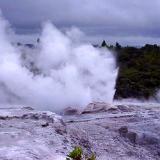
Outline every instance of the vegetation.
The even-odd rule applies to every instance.
[[[160,46],[156,45],[151,45],[147,44],[144,46],[140,48],[132,47],[126,46],[128,47],[123,47],[119,44],[117,42],[115,46],[109,46],[106,44],[105,46],[111,50],[115,52],[117,59],[117,64],[119,68],[119,74],[117,79],[115,99],[124,98],[140,98],[147,99],[151,97],[154,97],[160,87]],[[106,43],[104,40],[103,44]]]
[[[83,154],[83,151],[81,147],[75,147],[73,151],[70,152],[66,159],[67,160],[96,160],[96,157],[94,153],[91,153],[93,154],[89,157]]]

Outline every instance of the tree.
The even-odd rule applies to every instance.
[[[116,43],[116,50],[120,50],[122,48],[120,44],[117,42]]]
[[[104,39],[101,45],[101,47],[107,47],[107,45]]]

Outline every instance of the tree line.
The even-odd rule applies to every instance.
[[[118,43],[117,42],[115,46],[112,45],[108,46],[104,40],[101,45],[101,47],[105,47],[112,51],[115,55],[117,60],[117,65],[119,68],[119,72],[117,80],[116,87],[115,99],[126,98],[131,98],[148,99],[153,96],[156,100],[156,95],[157,91],[160,89],[160,48],[157,44],[151,45],[152,44],[147,44],[141,47],[126,46],[124,47]]]

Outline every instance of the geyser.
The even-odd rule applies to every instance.
[[[0,20],[0,103],[30,105],[42,109],[46,109],[55,111],[59,111],[65,107],[71,106],[78,107],[82,107],[93,101],[102,101],[111,103],[115,92],[115,85],[117,74],[114,57],[111,52],[105,49],[101,49],[95,48],[91,45],[82,43],[76,37],[75,33],[82,33],[77,29],[73,28],[65,33],[63,33],[50,23],[48,21],[44,26],[41,35],[41,41],[34,50],[30,50],[31,53],[24,53],[19,48],[12,45],[9,37],[10,35],[8,22],[1,17]]]

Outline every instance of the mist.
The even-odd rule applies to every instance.
[[[0,20],[0,92],[0,103],[3,104],[29,105],[39,109],[45,109],[57,112],[69,106],[76,107],[84,107],[89,103],[95,101],[103,101],[108,103],[112,103],[115,92],[115,86],[118,69],[116,68],[115,59],[111,52],[106,49],[95,48],[90,44],[86,44],[81,41],[81,37],[85,36],[78,28],[74,27],[64,33],[59,30],[52,23],[48,22],[43,25],[42,34],[41,32],[40,42],[35,49],[30,49],[18,47],[12,44],[11,41],[10,35],[15,33],[11,29],[9,24],[1,15]]]

